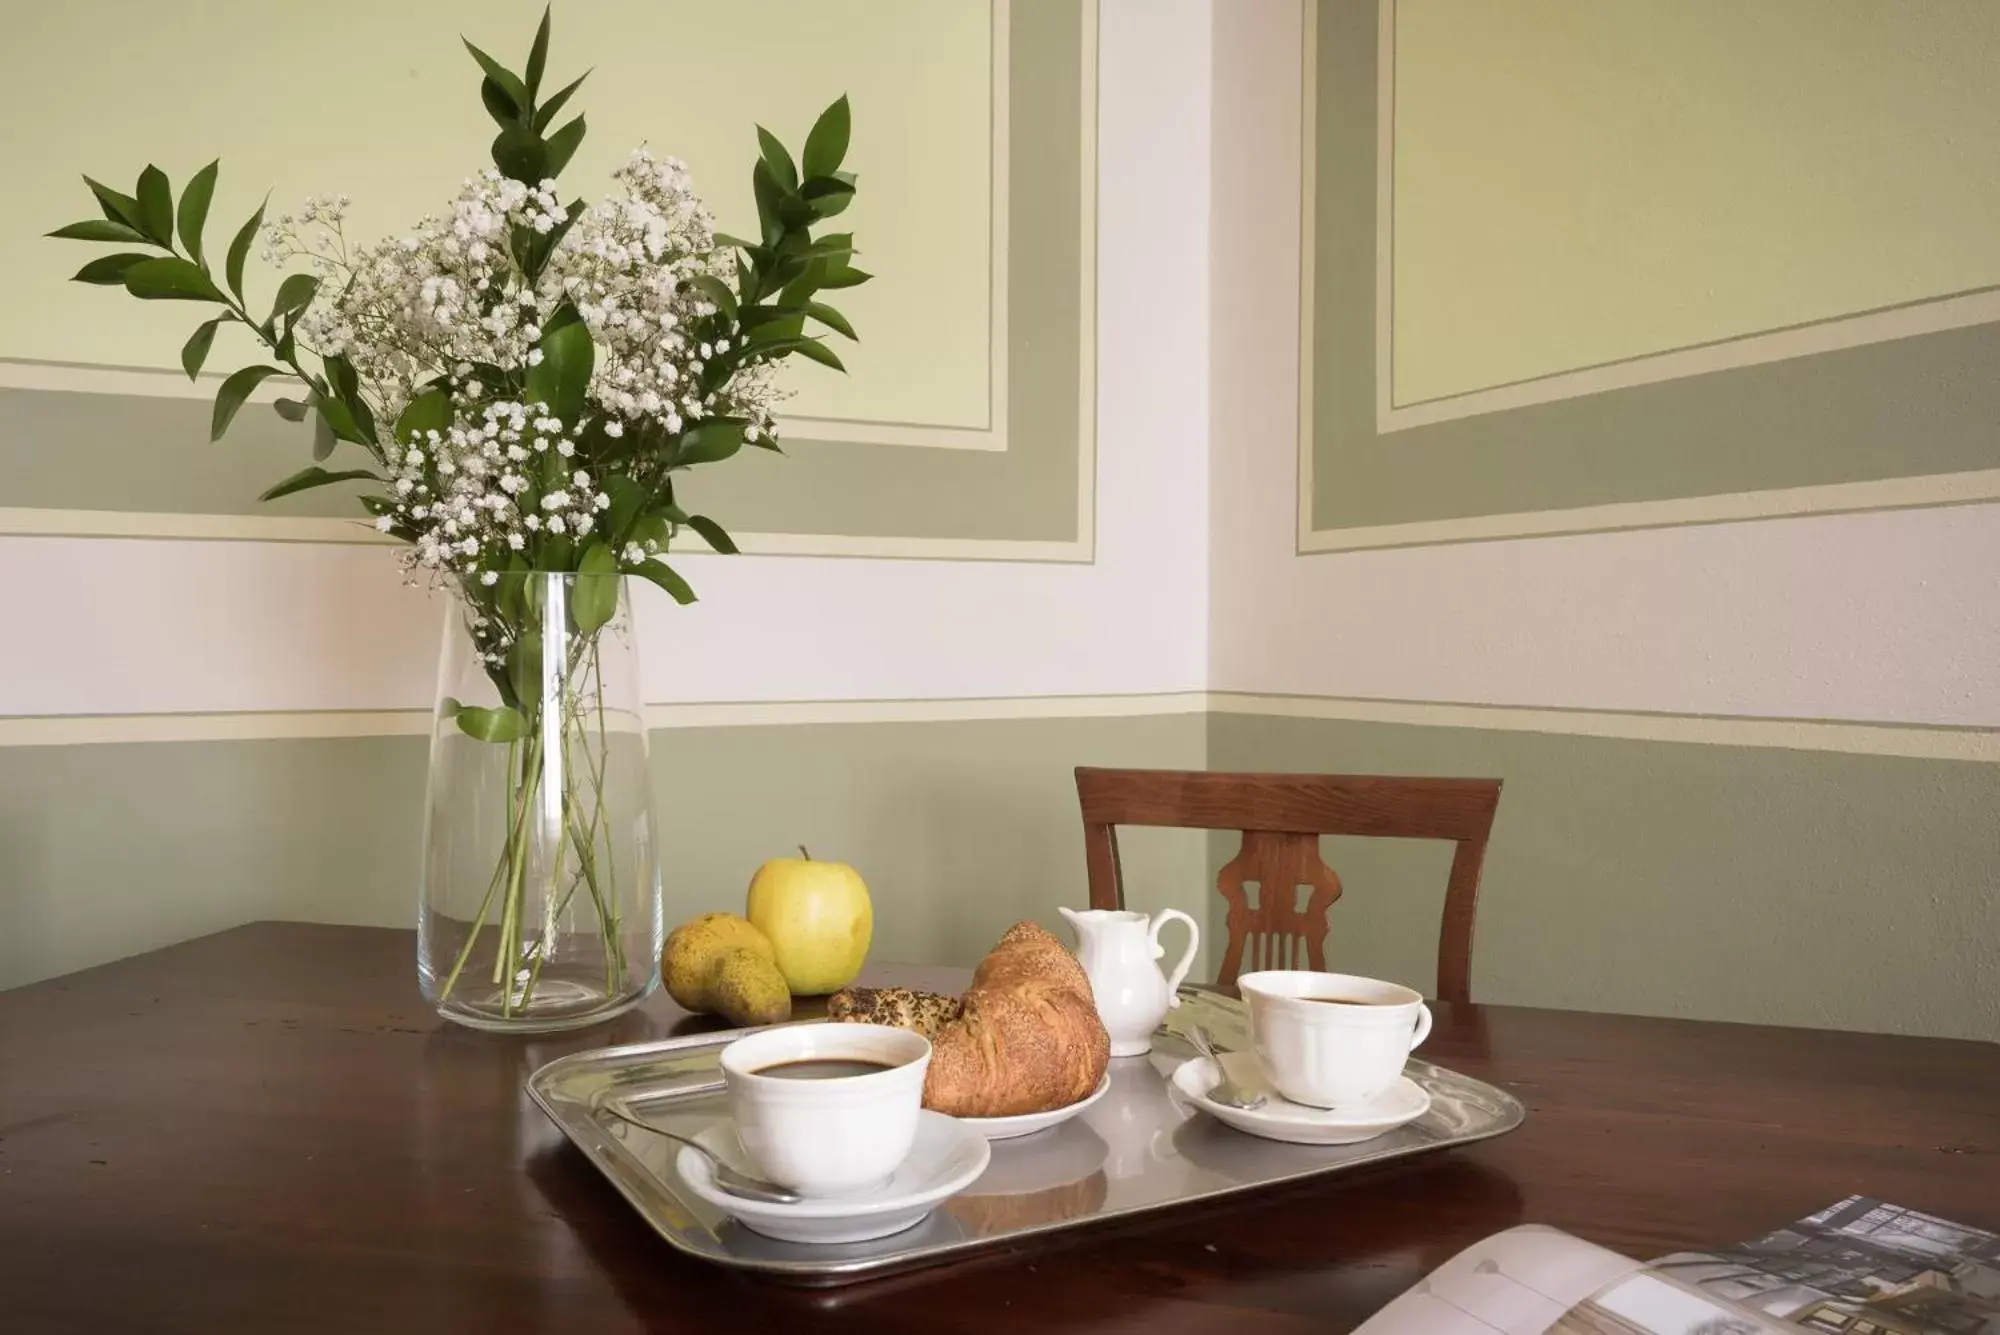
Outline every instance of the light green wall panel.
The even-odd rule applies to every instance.
[[[1305,298],[1310,326],[1312,403],[1301,447],[1311,451],[1310,529],[1321,532],[1639,502],[1687,500],[1753,491],[1931,476],[2000,467],[2000,443],[1990,426],[2000,415],[2000,325],[1983,324],[1569,397],[1381,432],[1377,416],[1378,333],[1377,306],[1378,5],[1321,2],[1315,11],[1310,116],[1314,157],[1309,219],[1313,283]],[[1460,288],[1450,316],[1479,340],[1506,341],[1542,318],[1541,307],[1491,306],[1456,277]],[[1570,225],[1565,210],[1524,188],[1508,207],[1532,212],[1547,229]],[[1812,142],[1814,153],[1846,153],[1845,144]],[[1885,227],[1904,217],[1900,200],[1882,218]],[[1630,317],[1644,331],[1658,323],[1640,310]],[[1414,278],[1400,256],[1397,282]],[[1985,213],[1967,216],[1989,232]],[[1592,359],[1617,356],[1608,343]]]
[[[1006,6],[1010,115],[1000,142],[1007,155],[1007,361],[1005,450],[973,450],[787,436],[783,457],[755,451],[689,478],[687,496],[734,531],[759,533],[1063,542],[1080,539],[1078,497],[1089,449],[1087,309],[1093,300],[1084,225],[1093,204],[1085,195],[1095,114],[1094,84],[1085,67],[1085,22],[1094,11],[1063,0],[1013,0]],[[356,488],[329,487],[265,506],[258,492],[305,462],[309,436],[260,404],[246,408],[222,444],[208,441],[209,408],[203,400],[0,387],[0,507],[177,514],[354,516]],[[879,130],[874,154],[920,176],[923,191],[963,195],[951,174],[968,160],[986,173],[994,144],[988,126],[947,154],[951,170],[934,178],[923,165],[940,157],[905,140],[917,131],[893,101],[874,115],[857,99],[856,150]],[[868,347],[894,346],[907,316],[925,338],[935,306],[954,319],[974,306],[981,323],[991,312],[919,265],[895,280],[922,288],[917,310],[852,311]],[[137,304],[119,292],[57,283],[52,290],[110,328],[164,313],[171,327],[146,333],[169,360],[196,319],[186,303]],[[942,19],[898,29],[894,7],[865,7],[854,28],[904,60],[919,91],[956,68],[946,50],[935,67],[906,50]],[[59,182],[0,200],[0,209],[41,208],[63,222],[83,209],[77,161],[65,160]],[[940,333],[938,348],[855,376],[924,384],[952,339]],[[43,280],[65,277],[90,248],[52,241],[25,245]],[[875,270],[898,265],[894,235],[877,250],[871,231],[894,198],[850,210]],[[745,131],[758,116],[773,124],[797,96],[788,91],[769,105],[705,111],[696,120]],[[922,412],[883,403],[869,415],[898,427],[927,422]],[[923,223],[987,242],[985,215],[971,222],[935,218]],[[814,56],[815,80],[849,73],[849,64],[823,53]],[[59,338],[21,344],[36,359],[60,359]],[[987,283],[990,258],[984,248],[966,262]],[[851,66],[856,79],[879,67],[879,53]],[[585,88],[611,84],[616,71],[604,66]],[[956,13],[990,11],[961,1],[938,8]],[[989,421],[983,379],[976,427]],[[592,139],[613,137],[593,113]],[[859,159],[871,191],[877,169]],[[8,307],[19,314],[38,306],[24,299]],[[0,358],[10,354],[0,318]]]
[[[326,191],[352,195],[350,236],[364,240],[403,234],[421,215],[443,211],[464,176],[486,167],[494,127],[479,105],[479,75],[460,34],[518,70],[543,7],[539,0],[350,0],[339,7],[214,0],[192,7],[98,3],[41,7],[0,45],[0,155],[8,164],[9,188],[0,198],[0,291],[0,357],[171,368],[193,321],[185,304],[141,304],[63,282],[93,248],[30,238],[95,211],[78,172],[127,188],[149,160],[180,182],[217,155],[224,165],[212,223],[219,248],[269,189],[275,214]],[[610,188],[609,173],[638,144],[683,157],[726,231],[754,232],[750,177],[760,122],[797,149],[818,110],[849,92],[857,128],[849,164],[864,186],[848,215],[879,279],[840,302],[867,338],[850,356],[851,379],[808,366],[790,374],[795,415],[982,427],[988,422],[992,147],[992,5],[982,0],[736,0],[558,5],[547,90],[593,70],[569,108],[587,113],[590,134],[563,179],[565,190],[593,200]],[[275,271],[256,265],[253,290],[272,291]]]
[[[1767,1023],[2000,1039],[2000,922],[1993,899],[2000,875],[2000,766],[1798,751],[1615,740],[1531,733],[1216,715],[1210,717],[1210,768],[1499,777],[1504,783],[1479,906],[1472,990],[1476,1001]],[[1328,954],[1335,967],[1402,980],[1431,991],[1449,844],[1327,839],[1323,852],[1346,888],[1332,912]]]
[[[816,856],[852,862],[867,879],[876,903],[875,959],[973,964],[1011,922],[1029,916],[1061,930],[1057,905],[1087,902],[1081,834],[1071,769],[1080,764],[1200,767],[1206,740],[1201,716],[751,727],[655,731],[653,757],[669,920],[740,906],[752,871],[803,842]],[[426,758],[423,738],[392,738],[0,748],[0,987],[13,986],[260,918],[401,926],[413,924]],[[1127,870],[1135,901],[1204,910],[1203,839],[1192,832],[1137,832],[1128,842]]]
[[[1394,402],[1402,405],[2000,284],[2000,142],[1989,131],[2000,118],[2000,9],[1983,0],[1887,5],[1867,0],[1514,0],[1396,0],[1394,14]]]

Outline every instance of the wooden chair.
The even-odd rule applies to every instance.
[[[1091,908],[1118,909],[1125,905],[1115,827],[1129,825],[1242,831],[1241,851],[1219,873],[1217,888],[1228,903],[1228,943],[1217,982],[1232,985],[1240,972],[1291,966],[1323,970],[1327,912],[1342,892],[1339,878],[1318,853],[1321,834],[1453,840],[1456,844],[1442,917],[1436,995],[1445,1001],[1468,1002],[1475,912],[1482,864],[1501,789],[1500,780],[1079,768],[1075,771],[1084,825]],[[1299,886],[1311,887],[1305,908],[1296,907]],[[1250,905],[1245,886],[1258,885],[1257,904]]]

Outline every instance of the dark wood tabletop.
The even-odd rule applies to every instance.
[[[443,1023],[418,998],[410,932],[271,923],[254,925],[0,995],[0,1331],[399,1332],[715,1330],[1336,1332],[1349,1330],[1459,1248],[1517,1222],[1548,1223],[1637,1256],[1747,1239],[1851,1193],[1871,1194],[1989,1228],[2000,1227],[2000,1047],[1987,1044],[1480,1006],[1441,1007],[1425,1056],[1513,1090],[1531,1112],[1510,1136],[1390,1168],[1047,1240],[983,1260],[837,1290],[792,1290],[687,1261],[654,1236],[522,1093],[526,1074],[568,1050],[666,1036],[698,1026],[662,996],[607,1026],[547,1040],[496,1038]],[[871,980],[955,984],[965,971],[881,966]]]

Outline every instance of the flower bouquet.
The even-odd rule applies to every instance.
[[[599,201],[562,200],[556,182],[586,133],[582,114],[557,123],[584,79],[543,95],[551,23],[546,12],[519,74],[472,46],[484,107],[498,125],[490,168],[466,179],[446,214],[423,218],[409,235],[353,246],[344,232],[345,196],[321,197],[267,223],[263,207],[236,231],[217,269],[203,237],[219,163],[200,169],[176,198],[166,174],[148,165],[130,196],[85,177],[103,214],[51,235],[132,246],[86,263],[76,280],[214,308],[181,349],[182,368],[199,376],[220,328],[242,325],[268,356],[221,381],[211,431],[219,440],[253,391],[270,379],[292,385],[275,410],[311,428],[313,462],[265,491],[264,500],[339,482],[367,482],[361,501],[378,530],[405,544],[407,570],[452,591],[432,740],[418,969],[427,997],[447,1016],[479,1027],[549,1029],[591,1022],[628,1008],[657,985],[661,913],[644,727],[625,576],[648,580],[685,605],[695,592],[662,558],[686,531],[719,553],[737,550],[721,525],[676,504],[675,474],[754,448],[776,449],[777,364],[795,356],[843,369],[815,327],[856,336],[820,293],[863,283],[850,234],[812,235],[853,201],[856,177],[842,169],[851,125],[844,96],[817,118],[797,158],[761,126],[753,179],[759,230],[755,240],[718,234],[681,161],[635,150]],[[261,233],[265,258],[293,268],[261,316],[246,297],[244,268]]]

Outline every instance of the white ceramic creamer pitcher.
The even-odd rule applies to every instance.
[[[1168,1010],[1179,1005],[1176,991],[1191,966],[1199,941],[1199,928],[1189,915],[1169,908],[1153,915],[1121,910],[1074,910],[1064,907],[1059,910],[1075,930],[1078,944],[1075,952],[1091,984],[1099,1014],[1109,1036],[1112,1057],[1138,1056],[1150,1051],[1153,1034]],[[1165,954],[1158,940],[1162,927],[1177,919],[1189,930],[1188,946],[1169,976],[1163,976],[1155,962]]]

